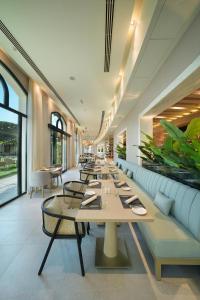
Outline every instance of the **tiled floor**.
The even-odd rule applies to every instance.
[[[76,245],[76,241],[56,241],[53,246],[41,277],[38,277],[37,272],[49,240],[42,232],[41,227],[41,211],[40,207],[42,200],[36,193],[31,200],[25,196],[0,209],[0,299],[3,300],[63,300],[89,300],[93,299],[98,300],[120,300],[131,299],[142,300],[147,299],[186,300],[200,299],[200,273],[198,267],[168,267],[164,268],[164,277],[161,282],[157,282],[152,274],[152,260],[146,247],[141,243],[143,251],[137,249],[138,242],[133,240],[133,235],[127,223],[119,228],[119,234],[126,239],[132,263],[132,268],[125,270],[97,270],[94,266],[95,236],[103,236],[104,229],[92,224],[92,230],[91,235],[86,237],[83,241],[82,245],[86,274],[85,278],[80,276],[80,269]],[[69,178],[77,178],[77,170],[73,170],[64,175],[66,181]],[[61,188],[54,191],[56,193],[61,191]]]

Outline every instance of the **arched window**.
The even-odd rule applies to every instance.
[[[63,118],[60,113],[56,112],[52,112],[51,115],[51,125],[52,125],[61,130],[66,132],[67,127],[66,124],[65,120]]]
[[[9,96],[8,89],[6,82],[0,73],[0,103],[4,105],[7,105],[8,103]]]
[[[62,165],[63,169],[66,170],[67,168],[67,135],[68,135],[66,131],[67,129],[66,123],[64,119],[59,112],[53,112],[52,111],[51,116],[50,124],[48,125],[51,131],[51,164],[54,165]]]
[[[26,121],[27,117],[26,113],[27,99],[27,92],[12,72],[1,60],[0,63],[0,185],[4,186],[4,188],[0,190],[0,206],[4,205],[4,204],[13,200],[26,192]]]

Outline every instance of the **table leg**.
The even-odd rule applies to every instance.
[[[117,251],[117,230],[116,223],[112,222],[105,224],[105,231],[104,246],[103,251],[105,255],[106,256],[112,258],[117,256],[118,249]]]
[[[127,268],[131,266],[129,258],[126,245],[124,241],[117,238],[117,224],[114,222],[107,222],[105,225],[105,238],[97,238],[96,243],[96,253],[95,264],[97,268]]]

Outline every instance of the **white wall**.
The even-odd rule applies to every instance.
[[[117,142],[117,136],[123,129],[127,128],[127,161],[138,162],[138,157],[137,159],[138,152],[137,148],[132,145],[140,143],[140,119],[143,115],[143,111],[147,110],[151,103],[156,99],[161,102],[164,96],[162,96],[161,92],[166,89],[170,86],[169,92],[176,88],[176,78],[188,68],[188,77],[189,75],[189,67],[200,54],[200,36],[199,32],[200,26],[200,13],[185,33],[180,41],[176,47],[172,52],[164,64],[158,72],[154,79],[139,99],[137,99],[137,104],[132,111],[130,111],[115,131],[114,134],[114,146]],[[196,70],[200,66],[196,65]],[[170,84],[173,82],[175,84]],[[115,157],[116,159],[116,152]]]

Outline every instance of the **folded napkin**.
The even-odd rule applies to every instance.
[[[122,181],[117,184],[118,186],[119,187],[120,187],[126,183],[125,181]]]
[[[90,196],[95,195],[96,192],[92,190],[87,190],[85,193],[85,195],[92,195]]]
[[[97,181],[95,182],[93,182],[89,184],[89,187],[98,185],[100,183]]]
[[[129,204],[135,200],[139,198],[138,197],[136,194],[135,196],[133,196],[124,201],[124,203]]]
[[[97,182],[99,183],[97,179],[92,179],[89,181],[90,183]]]
[[[83,201],[83,202],[80,204],[84,206],[97,199],[97,195],[95,195]]]

